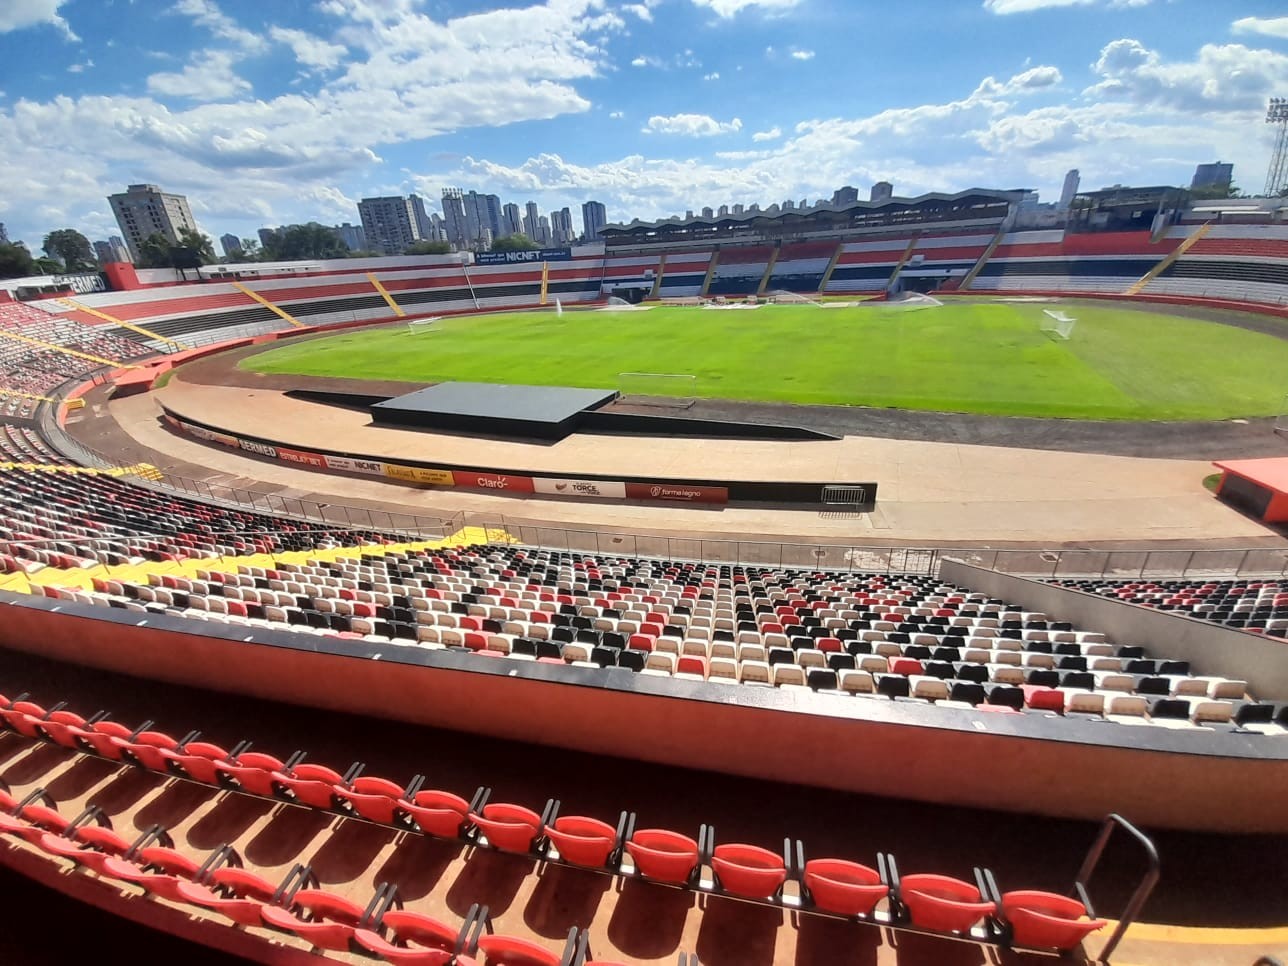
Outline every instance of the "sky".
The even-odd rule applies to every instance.
[[[1274,138],[1264,116],[1268,96],[1288,96],[1288,19],[1281,0],[910,0],[894,5],[858,0],[0,0],[0,223],[36,250],[49,230],[72,226],[94,240],[118,233],[105,196],[140,181],[187,195],[200,228],[214,237],[293,222],[359,222],[355,203],[364,196],[420,193],[435,211],[445,185],[499,194],[502,200],[575,210],[588,198],[605,202],[610,221],[683,215],[687,209],[829,197],[837,187],[890,180],[899,196],[976,187],[1036,189],[1053,202],[1068,168],[1080,168],[1084,190],[1114,184],[1188,184],[1196,162],[1233,161],[1239,187],[1261,191]]]

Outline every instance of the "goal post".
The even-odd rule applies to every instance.
[[[440,317],[427,317],[429,318],[412,319],[407,322],[408,332],[413,335],[426,334],[435,331],[436,328],[434,324],[440,321]]]
[[[1071,336],[1077,323],[1077,319],[1068,315],[1061,310],[1046,309],[1042,311],[1045,317],[1040,326],[1042,332],[1067,341]]]
[[[620,372],[616,378],[620,401],[628,404],[687,410],[695,404],[697,396],[696,392],[697,380],[695,375],[687,374],[633,372]]]
[[[1288,395],[1286,395],[1280,407],[1280,411],[1274,423],[1274,431],[1278,434],[1288,436]]]

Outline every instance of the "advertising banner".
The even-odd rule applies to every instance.
[[[626,484],[615,481],[595,481],[571,479],[533,478],[534,492],[542,494],[570,497],[613,499],[626,499]]]
[[[365,460],[334,456],[324,456],[324,462],[326,467],[334,470],[382,477],[386,476],[384,463],[376,461]]]
[[[491,252],[479,253],[475,256],[475,263],[479,266],[509,264],[549,262],[550,261],[570,261],[572,257],[571,248],[558,248],[521,251]]]
[[[237,440],[241,448],[245,451],[272,458],[276,458],[278,454],[276,447],[244,439]]]
[[[453,472],[448,471],[404,466],[393,464],[384,464],[384,474],[390,478],[406,482],[411,482],[445,486],[451,486],[456,484]]]
[[[318,468],[325,468],[325,461],[321,455],[290,449],[283,447],[278,447],[278,457],[284,461],[302,464]]]
[[[633,499],[723,504],[728,502],[728,488],[719,487],[671,483],[626,483],[626,497]]]
[[[520,493],[535,493],[533,478],[497,474],[460,471],[453,471],[456,486],[487,490]]]

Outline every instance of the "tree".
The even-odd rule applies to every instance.
[[[406,248],[404,253],[410,255],[431,255],[446,254],[451,251],[450,243],[437,241],[422,240],[414,243]]]
[[[66,228],[53,231],[46,235],[42,246],[47,255],[60,260],[67,271],[71,272],[96,270],[97,264],[93,249],[88,239],[76,229]]]
[[[18,243],[0,243],[0,278],[22,278],[37,274],[34,260],[25,245]]]
[[[289,261],[309,259],[330,259],[347,257],[348,249],[333,229],[315,222],[287,226],[273,233],[263,252],[262,259]]]
[[[1190,200],[1219,200],[1231,198],[1238,198],[1243,196],[1241,191],[1235,183],[1231,182],[1227,184],[1212,184],[1189,189]]]
[[[194,229],[185,229],[178,231],[179,239],[177,247],[191,249],[203,265],[217,262],[212,239],[208,236]]]
[[[172,253],[173,245],[164,235],[158,232],[154,232],[145,238],[139,245],[137,266],[141,268],[167,268],[172,267]]]
[[[351,258],[371,258],[380,257],[381,253],[371,250],[351,250],[347,252],[346,257]]]
[[[534,242],[524,233],[516,233],[494,240],[490,251],[497,252],[538,250],[540,246]]]

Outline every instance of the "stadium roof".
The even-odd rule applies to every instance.
[[[1025,191],[972,188],[954,193],[931,192],[911,198],[894,197],[880,201],[860,201],[840,206],[825,204],[806,209],[799,208],[781,209],[772,213],[766,210],[746,211],[738,215],[729,214],[710,217],[679,218],[675,217],[650,221],[635,219],[628,223],[607,224],[601,231],[603,235],[622,235],[670,229],[714,228],[742,226],[747,227],[768,222],[782,223],[824,215],[869,214],[893,213],[920,208],[949,206],[963,202],[986,204],[1019,202],[1025,196]]]

